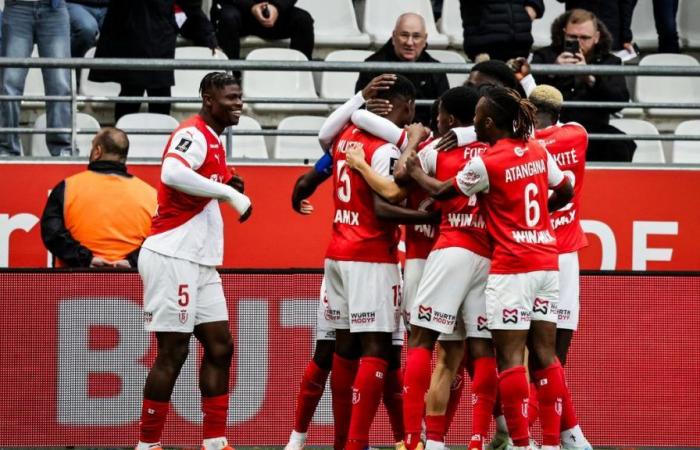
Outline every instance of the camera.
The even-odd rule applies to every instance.
[[[564,41],[564,51],[568,52],[575,56],[576,54],[580,52],[580,48],[578,40],[568,40],[568,39]]]

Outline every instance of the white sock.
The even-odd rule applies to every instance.
[[[563,431],[560,435],[562,443],[573,446],[583,446],[587,441],[579,425],[576,426],[567,430]]]
[[[542,450],[560,450],[560,446],[556,445],[558,446],[547,445],[543,445],[539,448]]]
[[[431,440],[427,440],[426,443],[425,450],[444,450],[445,446],[444,442],[442,442]]]
[[[292,430],[292,431],[289,438],[289,442],[304,444],[306,440],[307,434],[306,432],[303,433]]]
[[[203,439],[203,444],[204,450],[220,450],[229,445],[225,437],[218,437],[216,438]]]
[[[500,415],[495,418],[496,427],[496,431],[499,432],[504,433],[508,433],[508,430],[506,420],[504,415]]]
[[[149,450],[153,447],[159,447],[161,446],[160,442],[152,443],[147,443],[140,441],[139,441],[136,447],[136,450]]]

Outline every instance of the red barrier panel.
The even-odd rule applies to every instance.
[[[581,252],[581,268],[596,270],[700,270],[700,240],[695,237],[700,227],[700,172],[692,169],[655,170],[594,168],[587,170],[581,215],[591,246]],[[332,211],[330,183],[326,183],[311,199],[317,209],[312,216],[300,216],[291,210],[291,191],[297,177],[309,168],[302,167],[264,166],[243,166],[238,169],[246,180],[246,189],[256,206],[251,220],[242,225],[238,224],[232,210],[226,206],[222,207],[226,227],[225,268],[288,268],[299,267],[320,268],[330,235]],[[54,164],[0,164],[0,208],[0,267],[47,267],[47,254],[41,242],[38,222],[49,192],[60,180],[85,168],[82,164]],[[152,184],[158,183],[159,166],[132,164],[130,171]]]
[[[132,446],[136,441],[142,388],[147,369],[154,356],[154,343],[141,328],[141,284],[137,273],[119,273],[0,271],[0,353],[2,360],[0,367],[0,446]],[[582,276],[582,319],[569,357],[567,376],[583,430],[594,445],[693,446],[700,442],[700,276],[604,275]],[[229,438],[238,445],[284,445],[291,427],[295,395],[304,367],[311,355],[320,274],[226,273],[222,275],[236,348],[233,364]],[[167,446],[198,445],[201,433],[201,417],[196,377],[195,345],[184,368],[173,397],[173,405],[163,440]],[[333,434],[328,390],[310,430],[310,444],[328,444]],[[468,438],[469,391],[465,391],[465,397],[447,443],[464,445]],[[392,439],[383,411],[372,430],[372,444],[388,444]]]

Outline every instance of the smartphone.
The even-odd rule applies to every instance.
[[[565,40],[564,45],[564,51],[568,52],[574,55],[575,55],[580,52],[580,49],[578,40]]]
[[[261,13],[262,13],[263,18],[268,19],[270,18],[270,13],[269,8],[267,4],[265,4],[262,9]]]

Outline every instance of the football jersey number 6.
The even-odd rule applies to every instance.
[[[534,227],[539,222],[540,214],[540,207],[537,201],[538,189],[535,183],[528,183],[525,187],[524,193],[525,201],[525,220],[528,227]]]
[[[337,195],[339,200],[345,202],[349,202],[351,198],[351,190],[349,170],[344,160],[339,160],[337,166],[338,184],[337,191]]]

